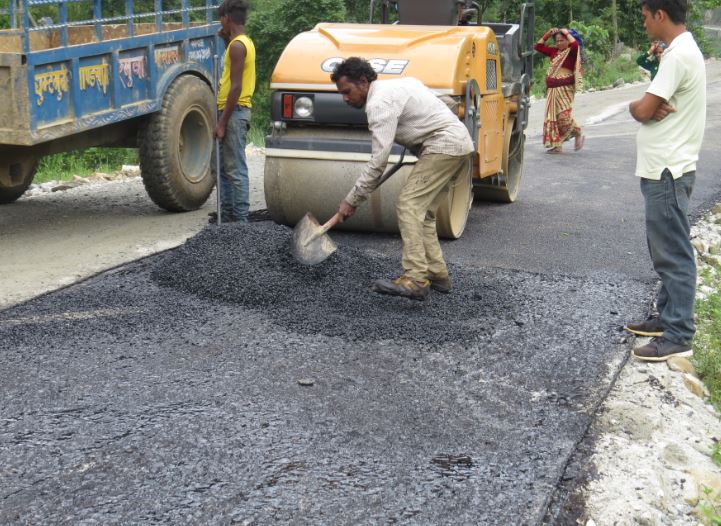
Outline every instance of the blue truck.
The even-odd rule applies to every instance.
[[[11,203],[20,197],[30,185],[42,156],[95,146],[138,147],[143,182],[150,197],[157,205],[169,211],[186,211],[199,208],[208,198],[215,183],[211,168],[214,123],[216,119],[215,85],[218,56],[223,54],[223,42],[217,35],[219,25],[216,20],[217,0],[0,0],[0,52],[0,204]]]

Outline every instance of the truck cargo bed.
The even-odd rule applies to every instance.
[[[123,16],[83,21],[66,21],[61,24],[31,25],[29,17],[16,13],[14,18],[23,24],[0,32],[0,145],[30,146],[81,133],[106,125],[125,121],[156,111],[169,84],[181,74],[194,74],[212,86],[214,82],[214,57],[222,51],[222,43],[216,35],[218,24],[212,20],[215,8],[212,2],[204,0],[202,6],[194,7],[186,0],[182,2],[181,9],[166,13],[161,11],[142,15],[130,13]],[[47,0],[22,0],[26,10]],[[188,15],[198,11],[207,20],[191,22]],[[183,20],[166,22],[169,13]],[[141,17],[155,21],[140,23],[134,21]],[[106,23],[117,19],[127,19],[126,23]]]

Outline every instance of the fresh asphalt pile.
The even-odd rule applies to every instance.
[[[354,340],[402,340],[425,346],[448,343],[469,344],[500,329],[496,319],[485,319],[484,313],[492,309],[501,311],[505,324],[523,323],[531,312],[504,296],[504,290],[512,286],[513,274],[502,280],[491,279],[482,283],[461,273],[455,274],[457,292],[448,296],[435,295],[425,303],[370,293],[370,286],[376,278],[395,278],[401,273],[397,260],[346,246],[342,247],[321,264],[314,266],[299,264],[291,255],[291,229],[266,222],[258,224],[225,226],[220,229],[206,229],[179,249],[162,258],[151,275],[161,285],[204,297],[266,311],[267,315],[285,328],[303,334],[320,334]]]
[[[649,285],[617,277],[573,278],[487,268],[451,267],[455,290],[449,295],[434,294],[424,303],[370,293],[372,279],[397,275],[397,259],[344,245],[319,267],[302,267],[289,256],[290,230],[266,222],[208,228],[182,247],[0,313],[2,416],[0,423],[0,523],[97,523],[388,524],[538,524],[576,444],[580,440],[626,346],[619,328],[649,296]]]

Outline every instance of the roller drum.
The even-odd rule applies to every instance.
[[[324,222],[336,212],[339,204],[353,186],[365,162],[341,161],[279,157],[267,157],[265,167],[265,195],[267,206],[273,220],[278,223],[293,226],[309,211],[321,222]],[[359,206],[354,216],[336,227],[336,229],[397,233],[398,227],[395,209],[395,203],[401,187],[412,167],[408,166],[402,168],[380,187],[374,191],[366,202]]]
[[[266,154],[264,184],[266,204],[272,219],[277,223],[293,226],[309,211],[320,221],[324,222],[336,212],[341,201],[349,192],[366,163],[368,159],[348,160],[349,155],[335,155],[328,152],[319,152],[315,157],[337,157],[333,158],[314,158],[313,152],[301,151],[296,158],[286,150],[279,156],[270,149]],[[372,193],[368,200],[359,206],[353,217],[335,228],[344,230],[391,233],[399,233],[395,206],[402,186],[413,168],[413,165],[403,167]],[[464,230],[472,199],[471,170],[470,161],[468,171],[457,179],[449,190],[437,213],[437,227],[440,238],[458,239]],[[389,163],[386,170],[394,164]]]

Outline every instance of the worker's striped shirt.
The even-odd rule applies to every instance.
[[[378,185],[378,181],[386,166],[394,142],[405,146],[417,156],[434,153],[456,156],[466,155],[473,151],[473,143],[465,126],[438,97],[418,80],[411,77],[397,79],[373,81],[370,85],[365,108],[372,138],[372,157],[346,198],[351,205],[356,206],[363,202]]]

